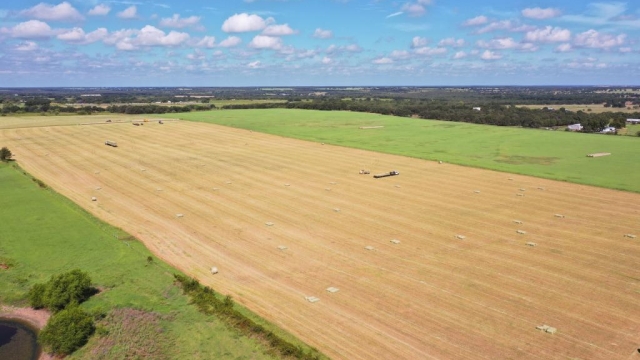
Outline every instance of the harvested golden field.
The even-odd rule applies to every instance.
[[[121,124],[0,129],[0,144],[9,146],[21,166],[92,213],[138,237],[159,257],[243,304],[335,359],[635,359],[640,341],[640,239],[624,235],[640,235],[640,194],[635,194],[307,142],[207,124],[178,121],[140,126]],[[400,176],[374,179],[371,175],[397,169]],[[557,328],[555,335],[535,329],[544,324]],[[118,141],[117,149],[104,145],[105,140]],[[308,295],[320,298],[316,303],[307,302]],[[358,175],[360,169],[372,170],[370,175]],[[209,272],[213,265],[220,270],[215,276]],[[336,293],[327,292],[328,287],[340,288]]]

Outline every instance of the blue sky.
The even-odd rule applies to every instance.
[[[0,3],[0,86],[224,86],[421,85],[640,85],[640,2],[517,0],[510,1],[432,0],[207,0],[73,0],[46,2],[27,0],[5,0]]]

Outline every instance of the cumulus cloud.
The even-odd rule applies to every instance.
[[[617,47],[623,45],[626,40],[626,35],[622,34],[616,35],[600,33],[597,31],[592,29],[585,32],[576,35],[573,44],[578,47],[592,48],[601,49],[609,49],[613,47]]]
[[[447,39],[442,39],[438,44],[438,46],[444,46],[461,47],[465,45],[465,41],[464,39],[446,38]]]
[[[442,47],[437,47],[433,48],[429,47],[422,47],[414,50],[415,53],[419,55],[427,56],[440,55],[447,53],[447,49]]]
[[[316,29],[314,32],[313,37],[321,39],[328,39],[333,37],[333,32],[329,30],[327,30],[320,28],[316,28]]]
[[[105,28],[100,28],[94,31],[86,34],[82,28],[77,27],[70,30],[65,31],[57,35],[57,39],[67,42],[71,43],[82,44],[88,44],[103,40],[108,36],[108,30]]]
[[[69,3],[65,1],[57,5],[53,5],[45,3],[41,3],[31,8],[24,10],[19,13],[22,16],[41,20],[58,21],[79,21],[85,18]]]
[[[259,68],[261,67],[261,63],[258,59],[258,61],[251,62],[247,64],[247,67],[254,69]]]
[[[133,19],[137,18],[137,6],[133,5],[118,13],[117,16],[122,19]]]
[[[557,17],[561,15],[561,10],[554,8],[544,8],[537,7],[533,8],[527,8],[523,9],[521,13],[523,17],[540,20],[552,18]]]
[[[296,34],[299,32],[290,28],[288,24],[284,24],[282,25],[270,25],[265,28],[262,32],[263,35],[272,36],[283,36]]]
[[[201,50],[197,49],[196,49],[194,53],[187,54],[186,58],[190,60],[203,60],[207,57],[206,56]]]
[[[559,45],[555,48],[555,52],[569,52],[573,49],[572,48],[571,44],[567,43]]]
[[[220,42],[219,46],[228,48],[229,47],[234,47],[238,45],[242,42],[241,38],[234,36],[230,36],[224,40]]]
[[[321,61],[323,64],[328,64],[332,62],[332,59],[330,58],[325,56]]]
[[[205,36],[196,43],[196,47],[200,47],[211,48],[215,47],[215,37],[213,36]]]
[[[38,20],[30,20],[25,22],[20,23],[11,28],[4,28],[0,29],[0,33],[6,34],[14,38],[29,39],[38,39],[49,38],[55,35],[56,32],[46,23]]]
[[[566,42],[570,40],[571,36],[570,30],[557,27],[545,26],[547,27],[529,31],[525,34],[524,38],[526,41],[543,43],[562,42]]]
[[[402,60],[407,59],[411,57],[411,53],[409,51],[403,50],[395,50],[390,53],[389,57],[393,59],[397,59]]]
[[[529,25],[525,25],[509,20],[503,20],[499,21],[493,22],[481,28],[476,31],[477,34],[482,34],[486,33],[500,30],[504,30],[512,32],[523,32],[530,31],[535,29],[535,27]]]
[[[355,44],[351,44],[344,46],[337,46],[333,44],[326,49],[326,53],[329,54],[351,53],[357,53],[362,51],[362,49],[359,45]]]
[[[454,54],[452,58],[456,60],[466,58],[468,55],[463,51],[459,51]]]
[[[418,48],[426,46],[428,43],[428,39],[422,37],[416,36],[412,38],[411,48]]]
[[[281,49],[283,45],[282,43],[282,39],[278,37],[269,36],[263,35],[256,35],[249,44],[249,47],[257,49],[267,49],[276,50]]]
[[[189,40],[190,36],[188,33],[173,31],[167,33],[150,25],[148,25],[139,30],[135,29],[125,29],[110,33],[104,40],[104,44],[114,45],[119,50],[136,50],[142,47],[157,47],[155,46],[170,47],[178,46]]]
[[[375,64],[389,64],[393,63],[393,60],[390,58],[386,57],[382,57],[380,58],[374,59],[372,62]]]
[[[242,13],[240,14],[235,14],[224,21],[222,26],[222,30],[227,33],[232,32],[232,33],[243,32],[259,31],[265,29],[266,27],[274,22],[273,18],[264,19],[259,16],[254,14],[250,15],[246,13]]]
[[[489,21],[487,17],[483,15],[481,15],[464,21],[462,25],[468,27],[473,26],[477,26],[486,24]]]
[[[508,37],[506,38],[499,38],[493,39],[489,41],[481,40],[477,41],[477,46],[482,48],[489,49],[513,49],[521,47],[512,37]]]
[[[21,43],[16,46],[15,49],[19,51],[23,51],[25,52],[37,50],[39,48],[38,44],[32,41],[27,41],[22,43]]]
[[[431,4],[431,0],[417,0],[417,1],[406,3],[401,7],[401,13],[405,13],[413,17],[418,17],[424,15],[426,12],[426,5]]]
[[[108,14],[111,10],[111,9],[108,5],[102,4],[98,4],[88,12],[88,15],[95,16],[103,16]]]
[[[497,60],[502,58],[502,55],[499,54],[495,52],[488,50],[486,50],[482,53],[481,58],[482,60],[486,60],[488,61],[493,60]]]
[[[161,19],[159,25],[163,27],[175,28],[179,28],[179,29],[187,27],[193,27],[202,28],[199,23],[200,23],[201,17],[197,16],[192,16],[185,18],[181,18],[179,14],[173,14],[173,16],[169,18],[165,18]]]

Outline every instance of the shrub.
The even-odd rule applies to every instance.
[[[91,284],[91,280],[87,273],[77,269],[69,272],[54,276],[45,284],[36,284],[30,290],[28,295],[31,306],[35,308],[46,308],[53,312],[61,311],[70,305],[76,305],[88,299],[95,291]]]
[[[95,330],[93,317],[76,306],[72,306],[52,316],[38,336],[39,341],[48,352],[57,355],[67,355],[72,353],[84,345]]]
[[[11,151],[6,147],[2,147],[0,150],[0,161],[7,161],[11,159],[12,155]]]
[[[636,134],[636,136],[640,137],[640,132],[639,130]]]

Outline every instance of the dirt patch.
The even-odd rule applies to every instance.
[[[9,269],[9,266],[7,264],[1,263],[0,264],[0,268],[1,270],[5,270]]]

